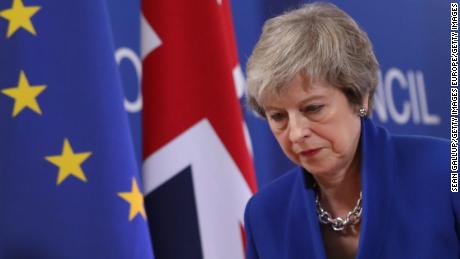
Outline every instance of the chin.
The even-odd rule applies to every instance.
[[[304,164],[299,165],[302,167],[310,173],[315,176],[323,175],[327,175],[332,173],[330,168],[324,166],[314,165]]]
[[[328,167],[326,162],[317,160],[311,160],[308,162],[304,159],[297,157],[288,156],[292,162],[293,162],[297,165],[303,168],[307,171],[313,175],[322,175],[327,174],[331,172],[331,168],[329,166]]]

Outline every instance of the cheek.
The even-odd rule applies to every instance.
[[[329,142],[331,146],[332,151],[339,156],[343,156],[352,155],[349,153],[353,153],[355,145],[356,145],[359,138],[359,128],[356,130],[348,124],[348,127],[344,126],[338,127],[336,128],[342,130],[335,130],[337,131],[327,132],[329,133],[326,137]]]
[[[326,121],[322,125],[318,125],[317,132],[316,130],[317,135],[330,145],[332,152],[341,155],[345,155],[353,145],[357,138],[359,138],[360,128],[360,121],[359,117],[355,116],[351,113],[340,114],[331,117],[330,120]]]
[[[297,160],[297,159],[294,152],[292,150],[292,146],[287,133],[283,132],[284,133],[275,134],[277,133],[273,132],[276,139],[278,143],[282,149],[285,155],[293,161],[296,162]]]
[[[290,147],[288,139],[284,136],[287,135],[282,133],[280,134],[276,134],[274,135],[276,139],[280,146],[285,152],[288,151]]]
[[[289,143],[287,138],[286,137],[287,135],[285,131],[280,130],[275,127],[270,123],[269,122],[270,129],[273,135],[282,149],[285,150],[288,146]]]
[[[340,145],[340,139],[347,136],[341,134],[343,133],[342,132],[332,125],[319,125],[315,128],[311,130],[315,133],[312,136],[316,143],[316,138],[319,139],[321,146],[329,148],[333,150],[337,149]]]
[[[331,144],[332,146],[332,151],[336,156],[341,157],[342,157],[348,153],[347,150],[346,140],[344,139],[337,139]]]

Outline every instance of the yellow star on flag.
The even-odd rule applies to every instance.
[[[136,180],[133,176],[132,183],[132,187],[131,192],[119,192],[118,195],[129,203],[130,203],[130,210],[129,221],[133,220],[136,215],[139,214],[145,219],[146,219],[146,214],[144,206],[144,198],[138,187],[138,185]]]
[[[14,34],[18,29],[23,28],[31,33],[31,34],[36,35],[35,29],[31,21],[32,16],[36,14],[41,8],[40,6],[24,6],[22,0],[13,0],[13,4],[11,8],[0,12],[0,16],[8,20],[9,24],[7,34],[7,38]]]
[[[67,178],[72,175],[77,178],[84,182],[87,182],[86,176],[81,168],[81,164],[93,153],[89,152],[75,153],[72,148],[68,139],[66,138],[64,142],[62,153],[61,155],[49,156],[45,157],[46,160],[59,167],[58,177],[57,181],[57,185],[59,185]]]
[[[27,107],[41,115],[42,113],[36,99],[38,95],[42,93],[46,89],[46,85],[39,85],[31,86],[29,83],[24,71],[20,71],[18,86],[11,88],[9,88],[2,90],[2,93],[14,99],[15,101],[13,112],[12,116],[14,117],[25,108]]]

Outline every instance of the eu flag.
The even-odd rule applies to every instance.
[[[0,2],[0,258],[153,258],[143,201],[143,196],[126,114],[124,110],[121,84],[114,57],[114,52],[105,4],[103,0],[6,0]]]

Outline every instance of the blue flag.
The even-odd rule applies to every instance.
[[[29,0],[0,0],[0,258],[153,258],[140,181],[123,100],[121,84],[114,57],[114,52],[105,4],[102,0],[61,1]]]

